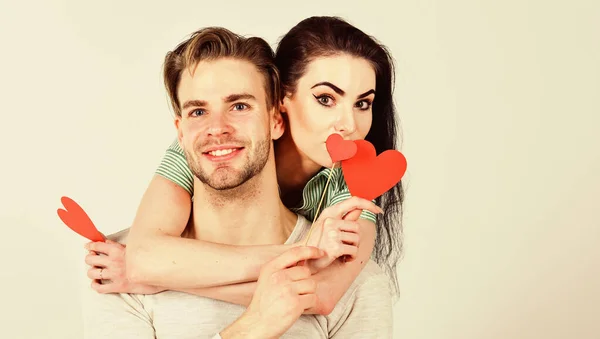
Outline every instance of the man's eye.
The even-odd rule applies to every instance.
[[[190,112],[190,116],[200,116],[204,114],[205,114],[204,110],[200,109],[196,109]]]
[[[249,107],[245,104],[241,103],[238,103],[234,105],[234,110],[243,110],[248,108]]]

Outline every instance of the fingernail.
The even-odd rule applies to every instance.
[[[378,207],[379,213],[383,213],[384,212],[382,208]]]

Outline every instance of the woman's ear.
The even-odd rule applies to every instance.
[[[290,100],[288,95],[285,95],[281,101],[279,111],[282,113],[287,113],[288,111],[288,107],[290,103]]]

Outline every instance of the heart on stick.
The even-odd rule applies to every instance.
[[[401,180],[405,173],[407,168],[407,163],[406,159],[402,153],[396,150],[386,150],[377,156],[374,146],[369,142],[365,140],[354,140],[357,147],[356,154],[350,158],[342,161],[342,169],[345,180],[351,195],[360,197],[368,200],[372,200],[380,196],[392,188]]]
[[[331,158],[333,163],[351,158],[356,154],[357,148],[356,144],[350,140],[344,140],[342,136],[338,134],[331,134],[326,141],[326,147],[329,154]]]
[[[99,232],[85,211],[74,201],[70,198],[64,196],[60,199],[65,209],[58,209],[57,212],[61,220],[71,229],[82,236],[94,242],[104,242],[105,238],[103,234]]]

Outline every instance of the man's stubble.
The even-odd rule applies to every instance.
[[[267,133],[266,138],[258,142],[252,154],[247,154],[248,159],[245,166],[239,171],[235,171],[227,167],[216,169],[211,176],[198,164],[197,158],[184,149],[185,154],[191,171],[205,186],[208,192],[212,197],[213,202],[221,206],[220,200],[222,203],[233,200],[244,200],[251,199],[257,192],[258,187],[254,183],[263,170],[268,160],[271,149],[271,140],[270,133]],[[195,155],[202,156],[200,151],[196,147]]]

